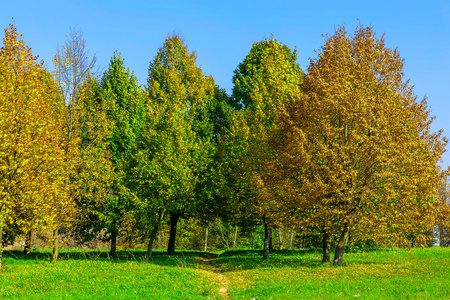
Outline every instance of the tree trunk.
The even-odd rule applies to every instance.
[[[115,228],[111,231],[110,242],[110,251],[109,255],[110,257],[115,258],[117,257],[117,251],[116,253],[117,245],[117,238],[118,234],[116,229]]]
[[[273,252],[273,243],[272,232],[272,228],[271,230],[269,242],[269,251],[272,252]]]
[[[277,232],[278,231],[279,247],[279,249],[282,250],[283,248],[283,241],[282,232],[281,228],[278,228]]]
[[[292,249],[293,249],[294,232],[293,228],[291,231],[290,229],[289,236],[289,248]]]
[[[270,247],[271,233],[271,227],[268,226],[266,222],[264,224],[265,233],[264,242],[263,259],[269,259]]]
[[[31,240],[32,234],[31,230],[27,232],[26,237],[24,249],[23,254],[26,255],[30,254],[31,252]]]
[[[432,227],[432,242],[431,246],[434,247],[439,247],[440,245],[440,230],[438,225],[436,225]]]
[[[238,232],[238,227],[236,224],[235,229],[235,231],[233,239],[233,249],[236,249],[237,238]]]
[[[179,218],[181,214],[178,212],[171,212],[170,215],[170,225],[171,223],[170,233],[167,251],[167,254],[172,255],[175,253],[175,245],[176,237],[177,225]]]
[[[204,252],[208,251],[207,250],[208,240],[208,227],[207,225],[205,229],[205,233],[204,248]]]
[[[158,232],[158,227],[160,226],[155,226],[155,227],[152,232],[149,242],[147,252],[147,260],[151,260],[152,258],[152,251],[153,243],[156,237]]]
[[[330,236],[329,232],[325,229],[323,231],[323,253],[322,262],[329,262],[330,260],[330,251],[331,247],[330,242]]]
[[[56,228],[53,233],[53,239],[54,237],[53,244],[51,263],[55,263],[56,262],[58,258],[59,248],[59,232],[58,228]]]
[[[336,247],[333,263],[333,266],[342,266],[343,257],[346,245],[347,245],[349,237],[350,230],[349,225],[346,225],[342,231],[340,236],[339,241]]]

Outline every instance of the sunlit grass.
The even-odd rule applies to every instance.
[[[37,252],[25,258],[18,252],[11,252],[5,251],[6,261],[3,272],[0,276],[0,299],[197,299],[218,298],[219,282],[212,280],[209,272],[198,268],[201,258],[201,253],[189,252],[182,252],[173,257],[162,255],[157,253],[151,263],[147,262],[143,251],[135,251],[119,252],[119,259],[110,259],[105,252],[66,251],[62,253],[61,258],[56,264],[49,264],[50,252]]]
[[[450,299],[450,248],[429,248],[407,250],[397,249],[389,249],[345,254],[343,267],[337,268],[328,263],[321,263],[321,250],[293,250],[275,251],[269,260],[263,260],[260,251],[229,251],[221,253],[219,257],[211,259],[211,264],[229,279],[228,292],[229,299],[432,299]],[[167,256],[158,251],[150,263],[145,260],[145,251],[120,251],[117,259],[108,258],[107,252],[97,251],[63,251],[60,260],[55,264],[50,264],[50,251],[35,252],[25,257],[19,252],[5,251],[5,262],[4,269],[0,276],[0,299],[200,299],[222,299],[218,292],[221,286],[216,274],[201,262],[206,253],[191,251],[182,251],[174,256]]]
[[[225,272],[231,283],[229,293],[233,299],[357,299],[450,299],[450,249],[442,248],[430,249],[394,250],[380,250],[362,253],[349,253],[344,256],[344,266],[340,268],[333,267],[330,263],[321,263],[320,251],[304,251],[298,250],[275,252],[269,261],[262,261],[260,253],[250,252],[230,252],[224,254],[213,263],[224,266]]]

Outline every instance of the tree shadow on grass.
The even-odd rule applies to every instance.
[[[173,255],[167,255],[165,251],[161,250],[154,251],[151,260],[147,261],[145,250],[117,250],[117,257],[113,257],[109,256],[109,251],[103,250],[67,250],[61,249],[58,256],[58,261],[76,260],[81,261],[87,260],[98,261],[102,261],[114,263],[143,262],[147,262],[163,266],[173,267],[198,268],[202,261],[208,254],[207,252],[193,251],[178,251]],[[50,262],[52,254],[51,250],[35,250],[25,256],[21,250],[5,250],[3,253],[3,258],[8,260],[11,259],[19,263],[22,261],[46,261]]]
[[[174,255],[167,255],[164,250],[155,250],[151,260],[147,262],[145,250],[118,250],[115,258],[109,256],[109,251],[103,250],[67,250],[61,249],[59,255],[59,261],[70,260],[82,260],[102,261],[114,263],[121,263],[136,262],[149,263],[161,266],[187,268],[204,268],[203,260],[207,258],[211,265],[219,269],[223,272],[232,271],[271,268],[298,268],[317,269],[331,266],[331,263],[322,263],[322,249],[274,250],[270,255],[270,259],[264,261],[261,250],[229,250],[219,254],[213,252],[191,251],[178,250]],[[51,256],[51,250],[36,250],[27,255],[23,255],[23,251],[17,250],[5,250],[3,253],[5,259],[13,259],[18,263],[33,260],[50,262]],[[348,260],[344,258],[344,266],[349,265],[392,264],[393,262],[384,262],[376,259],[366,258],[360,260],[352,258]]]

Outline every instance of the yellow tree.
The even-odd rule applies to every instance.
[[[57,49],[57,53],[54,58],[55,71],[53,75],[59,87],[60,92],[62,95],[61,99],[63,124],[63,132],[60,138],[60,144],[64,151],[64,181],[60,188],[60,201],[51,206],[52,210],[58,217],[53,220],[53,249],[52,262],[57,261],[61,230],[67,229],[73,221],[75,213],[75,200],[77,193],[86,190],[79,187],[83,180],[77,180],[78,175],[78,170],[82,163],[81,142],[81,130],[83,121],[86,116],[83,106],[83,98],[88,96],[89,81],[95,65],[96,57],[89,57],[89,52],[86,48],[86,42],[83,38],[82,31],[72,28],[65,44]]]
[[[46,203],[54,198],[59,176],[59,167],[62,153],[57,139],[61,124],[57,111],[58,107],[57,102],[58,90],[50,75],[43,67],[43,62],[38,62],[24,42],[14,26],[10,25],[5,31],[5,36],[0,53],[0,241],[5,225],[15,223],[21,228],[34,229],[40,225],[46,224],[50,217],[45,209]],[[20,218],[18,211],[27,216],[26,218]],[[1,244],[0,246],[0,269],[1,267]]]
[[[377,39],[371,27],[358,27],[353,37],[349,36],[343,27],[327,39],[317,59],[312,60],[304,86],[305,95],[287,105],[279,117],[280,130],[275,145],[282,154],[277,162],[286,174],[286,180],[292,188],[292,201],[304,212],[309,212],[311,223],[321,219],[324,226],[338,228],[338,238],[333,265],[341,266],[344,250],[352,233],[353,237],[360,239],[369,239],[379,244],[401,246],[410,245],[412,239],[422,243],[424,235],[434,223],[435,198],[442,174],[437,164],[440,159],[447,141],[442,136],[442,132],[434,133],[430,131],[431,121],[425,99],[418,103],[408,82],[403,80],[403,62],[397,51],[385,47],[384,38]]]

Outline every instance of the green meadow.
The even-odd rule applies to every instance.
[[[334,267],[329,263],[322,263],[320,250],[279,250],[272,253],[270,260],[263,260],[260,251],[250,250],[242,250],[211,253],[188,251],[180,251],[172,257],[157,251],[152,261],[146,262],[144,251],[119,251],[119,257],[115,259],[108,257],[107,252],[97,251],[65,250],[61,252],[60,260],[54,264],[49,264],[51,253],[47,251],[36,251],[26,257],[19,251],[4,251],[4,267],[0,275],[0,299],[285,299],[450,299],[450,248],[414,248],[409,251],[402,249],[379,249],[365,252],[345,253],[343,267]]]

